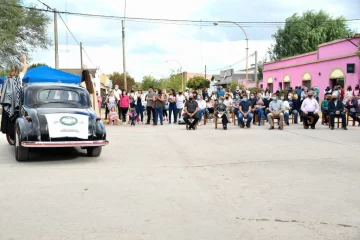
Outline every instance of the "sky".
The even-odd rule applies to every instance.
[[[232,68],[236,70],[245,69],[246,47],[245,35],[239,27],[225,24],[201,26],[197,24],[175,24],[167,22],[157,22],[126,20],[125,25],[125,38],[126,70],[136,81],[140,82],[146,74],[159,78],[168,76],[172,70],[177,71],[181,66],[183,71],[195,73],[204,73],[206,64],[208,75],[218,74],[221,69]],[[286,18],[295,13],[301,13],[308,10],[324,10],[336,18],[341,15],[348,19],[354,19],[359,18],[360,1],[350,0],[296,0],[292,1],[284,0],[260,0],[256,1],[240,0],[184,0],[180,1],[168,0],[126,0],[126,16],[136,18],[181,19],[211,21],[264,22],[284,22]],[[88,17],[60,14],[78,42],[82,42],[87,55],[83,52],[83,63],[89,68],[99,67],[101,73],[109,74],[115,71],[123,72],[121,20]],[[62,11],[103,15],[124,16],[125,0],[40,0],[53,8]],[[274,43],[272,36],[281,25],[248,25],[243,25],[249,40],[249,56],[257,51],[259,60],[266,58],[267,49]],[[59,62],[60,68],[80,68],[80,47],[68,31],[60,18],[58,18],[59,52]],[[33,50],[31,63],[44,63],[55,68],[55,60],[54,45],[47,50],[37,49]],[[37,0],[25,0],[24,5],[36,4],[40,9],[45,7]],[[360,21],[350,22],[349,27],[360,32]],[[54,27],[52,21],[48,28],[48,35],[53,41],[54,37]],[[249,66],[255,63],[255,59],[253,55],[249,59]],[[54,14],[48,13],[52,20]]]

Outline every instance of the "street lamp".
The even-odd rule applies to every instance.
[[[175,62],[176,62],[180,65],[180,69],[182,78],[182,91],[184,91],[184,82],[182,69],[182,65],[180,64],[181,63],[176,60],[167,60],[166,63],[168,62],[172,62],[170,61]]]
[[[248,37],[243,27],[241,27],[238,23],[230,21],[220,21],[212,23],[216,26],[220,24],[218,23],[231,23],[237,25],[243,32],[246,38],[246,86],[248,83],[248,48],[249,50],[248,45]]]

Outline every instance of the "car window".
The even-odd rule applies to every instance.
[[[79,94],[73,91],[65,90],[41,90],[38,95],[38,99],[41,101],[49,101],[54,100],[67,101],[71,101],[78,102],[79,100]]]

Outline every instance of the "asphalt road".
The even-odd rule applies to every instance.
[[[31,155],[32,161],[19,163],[14,160],[14,149],[7,144],[4,135],[0,139],[0,240],[77,240],[81,239],[128,240],[138,239],[183,240],[282,239],[286,240],[325,239],[360,239],[360,193],[359,189],[360,175],[360,127],[349,127],[349,131],[337,130],[331,131],[326,127],[318,125],[316,130],[303,130],[300,125],[292,125],[283,131],[267,131],[268,126],[254,126],[250,129],[241,129],[230,126],[228,131],[214,129],[213,124],[202,126],[196,131],[186,131],[184,125],[166,125],[157,127],[141,125],[135,127],[123,126],[111,126],[107,128],[110,145],[104,148],[100,158],[87,158],[81,149],[39,150]]]

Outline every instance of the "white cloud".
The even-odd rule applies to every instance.
[[[184,71],[193,72],[203,72],[206,63],[208,70],[221,68],[245,58],[245,49],[246,45],[243,34],[240,29],[231,28],[239,40],[230,41],[225,33],[230,29],[218,27],[202,27],[203,42],[201,42],[200,28],[196,26],[188,26],[169,24],[152,24],[141,22],[126,22],[126,48],[127,70],[137,81],[141,81],[142,77],[153,72],[159,75],[167,75],[171,69],[179,69],[178,63],[174,62],[165,63],[166,60],[176,60],[181,63]],[[77,39],[83,43],[88,54],[96,66],[100,66],[103,72],[108,73],[115,71],[122,72],[122,56],[121,21],[105,19],[74,16],[67,16],[67,24]],[[186,0],[180,1],[158,0],[127,0],[127,16],[136,17],[183,19],[200,19],[202,11],[206,16],[213,0]],[[122,16],[124,9],[124,0],[67,0],[67,11]],[[59,50],[60,68],[75,68],[80,67],[80,49],[68,33],[68,45],[66,45],[66,29],[59,18],[59,37],[60,43]],[[298,7],[305,10],[306,4],[314,2],[309,0],[291,3],[283,0],[277,2],[278,11],[270,7],[268,15],[277,16],[288,15],[296,12]],[[258,61],[263,58],[272,41],[270,35],[261,40],[249,40],[249,54],[258,51]],[[54,67],[54,57],[53,46],[49,51],[38,51],[33,54],[33,62],[42,62]],[[50,7],[55,7],[59,10],[65,10],[65,0],[44,0]],[[340,8],[342,13],[346,12],[346,7],[339,4],[335,6],[329,6],[324,9],[335,14]],[[239,7],[239,14],[227,18],[244,21],[247,19],[241,19],[241,10],[245,13],[248,9]],[[87,58],[83,53],[84,63],[89,67],[95,67]],[[233,66],[237,70],[245,67],[245,61]],[[49,25],[49,34],[53,39],[53,26]],[[210,20],[218,19],[220,17],[213,15]],[[249,61],[249,65],[254,62],[253,56]],[[36,0],[28,0],[27,3],[32,2],[36,4]],[[208,74],[214,74],[219,72],[212,72]],[[260,14],[258,20],[262,20]],[[262,32],[261,27],[257,31]],[[213,39],[221,39],[217,41]]]

